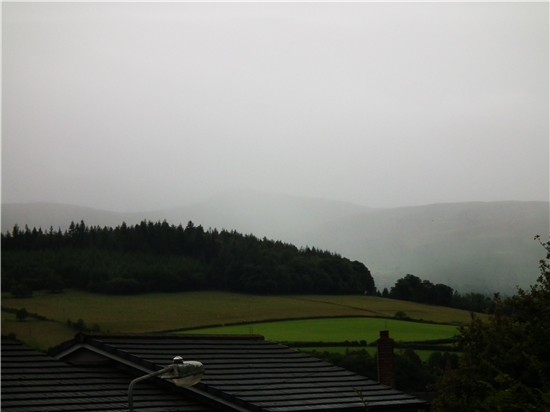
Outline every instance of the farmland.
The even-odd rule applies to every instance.
[[[35,313],[50,319],[42,322],[29,317],[23,321],[17,321],[13,314],[2,312],[2,334],[15,333],[18,338],[40,349],[46,349],[72,337],[77,332],[67,326],[67,320],[83,319],[87,325],[97,324],[103,333],[138,333],[172,331],[240,324],[255,324],[268,321],[280,320],[345,317],[392,318],[399,310],[412,319],[451,325],[466,324],[469,320],[469,314],[465,311],[368,296],[327,296],[323,295],[291,296],[265,296],[220,292],[197,292],[159,293],[125,296],[108,295],[77,291],[66,291],[60,294],[40,292],[30,298],[16,299],[4,293],[1,306],[13,309],[25,308],[29,313]],[[372,341],[360,326],[357,330],[362,333],[353,332],[353,328],[348,328],[350,335],[345,340],[363,339]],[[244,326],[244,333],[261,333],[259,326]],[[288,337],[278,335],[277,340],[290,341]],[[382,319],[383,325],[390,324],[393,319]],[[403,322],[398,325],[414,325],[410,322]],[[421,340],[428,339],[433,335],[429,334]],[[343,325],[344,319],[338,319]],[[434,326],[426,324],[417,324],[425,326]],[[325,337],[324,341],[333,340]]]
[[[370,343],[378,339],[379,330],[392,330],[392,338],[401,342],[413,342],[417,341],[445,339],[453,337],[457,331],[457,326],[426,323],[422,323],[379,318],[353,318],[333,318],[271,322],[213,328],[199,330],[195,332],[219,334],[260,334],[271,340],[282,342],[340,342],[365,340]]]

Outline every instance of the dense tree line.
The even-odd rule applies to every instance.
[[[344,258],[337,254],[309,247],[299,248],[290,244],[224,230],[206,230],[189,222],[186,227],[170,225],[166,222],[142,222],[132,227],[123,223],[116,227],[88,227],[83,221],[70,224],[68,231],[15,228],[2,236],[2,289],[27,295],[31,290],[46,289],[56,292],[66,287],[105,293],[128,294],[155,291],[179,291],[213,289],[262,294],[313,293],[340,294],[375,293],[374,281],[368,269],[362,263]]]
[[[389,292],[386,288],[381,295],[385,297],[422,303],[459,308],[475,312],[490,312],[494,310],[495,304],[494,298],[480,293],[471,293],[461,294],[449,286],[444,284],[434,284],[428,280],[424,280],[412,274],[408,274],[402,278],[398,279]]]

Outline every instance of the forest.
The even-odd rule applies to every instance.
[[[2,290],[22,297],[40,289],[56,292],[69,288],[112,294],[133,294],[157,291],[168,292],[210,289],[263,294],[373,294],[377,291],[369,269],[360,262],[347,259],[337,254],[311,247],[299,248],[290,244],[224,230],[205,229],[190,222],[184,227],[161,222],[144,221],[133,226],[123,223],[116,227],[89,227],[82,221],[78,223],[72,222],[66,231],[20,228],[16,225],[12,231],[1,235],[2,247]]]

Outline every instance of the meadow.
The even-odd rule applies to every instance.
[[[2,306],[14,309],[24,308],[29,312],[45,316],[50,321],[40,321],[29,318],[23,321],[16,320],[13,314],[2,313],[2,334],[15,333],[20,340],[40,349],[46,349],[71,338],[77,332],[67,326],[67,319],[74,321],[82,318],[88,326],[95,324],[105,333],[138,333],[186,330],[208,327],[215,327],[239,324],[255,324],[265,321],[341,317],[373,317],[392,318],[398,310],[412,319],[428,321],[448,325],[466,324],[469,320],[468,312],[456,309],[433,306],[369,296],[334,296],[322,295],[264,296],[211,291],[205,292],[159,293],[126,296],[97,294],[78,291],[66,291],[59,294],[39,292],[30,298],[16,299],[7,294],[2,294]],[[350,336],[344,340],[371,340],[366,334]],[[245,333],[260,333],[259,326],[248,326],[244,327]],[[380,322],[394,322],[391,318]],[[289,337],[284,337],[283,341],[290,341]]]
[[[381,330],[389,330],[393,339],[398,342],[413,342],[429,340],[435,340],[452,338],[457,332],[457,326],[406,321],[381,318],[372,318],[368,317],[358,318],[332,318],[285,321],[260,323],[203,329],[187,332],[211,334],[260,334],[270,340],[281,342],[291,342],[299,344],[301,342],[348,342],[365,340],[369,344],[377,340]]]

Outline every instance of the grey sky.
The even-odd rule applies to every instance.
[[[542,3],[3,3],[2,20],[2,202],[52,201],[125,211],[179,206],[224,190],[247,189],[348,201],[379,207],[476,200],[549,200],[549,5]]]

